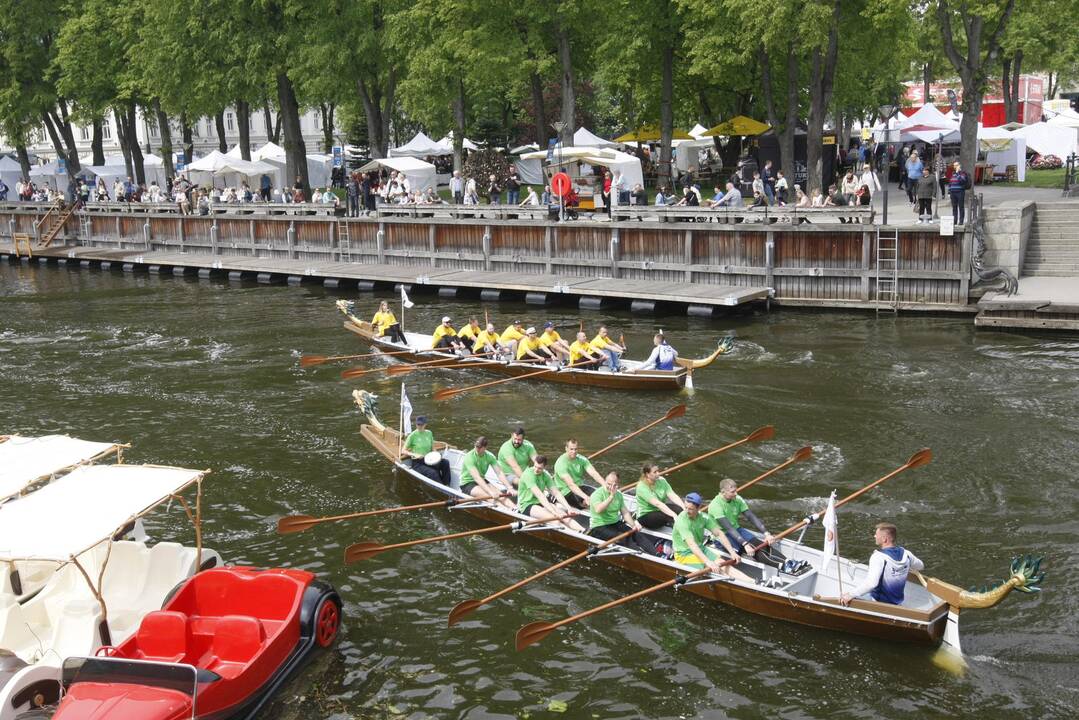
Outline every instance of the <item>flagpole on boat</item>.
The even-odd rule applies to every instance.
[[[399,438],[398,451],[396,461],[399,462],[403,453],[404,431],[403,433],[404,415],[405,385],[404,381],[401,384],[401,392],[399,400],[399,427],[398,425]]]

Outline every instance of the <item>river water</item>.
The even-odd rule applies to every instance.
[[[443,313],[458,319],[488,310],[501,326],[513,319],[609,325],[640,356],[659,325],[684,356],[704,356],[724,329],[738,331],[736,350],[697,375],[694,394],[638,394],[519,382],[435,404],[435,389],[491,379],[484,374],[411,373],[407,388],[416,412],[429,414],[436,437],[463,446],[482,433],[500,441],[519,422],[539,449],[555,456],[568,435],[593,449],[686,401],[689,413],[614,450],[598,463],[632,478],[647,458],[668,466],[774,423],[776,440],[745,446],[671,476],[676,491],[712,493],[724,475],[745,481],[809,443],[815,456],[757,485],[746,497],[770,528],[784,528],[817,507],[833,488],[842,496],[897,467],[922,446],[934,449],[934,462],[898,477],[840,511],[841,551],[863,561],[872,549],[872,525],[885,518],[900,525],[900,541],[925,560],[929,573],[963,586],[1003,580],[1014,553],[1044,553],[1049,572],[1042,595],[1013,594],[996,609],[963,613],[962,634],[970,669],[960,677],[935,666],[931,649],[901,646],[768,620],[682,594],[658,594],[563,629],[520,654],[512,648],[516,628],[535,619],[554,620],[643,588],[648,581],[608,567],[581,563],[542,580],[446,629],[446,612],[462,599],[486,595],[565,556],[559,549],[525,537],[487,536],[383,555],[346,568],[342,548],[361,539],[395,542],[479,527],[468,517],[438,509],[337,524],[283,537],[273,532],[277,518],[290,513],[331,514],[420,502],[427,499],[362,441],[350,391],[361,386],[381,395],[381,416],[394,424],[400,383],[380,375],[350,382],[339,379],[340,365],[299,369],[299,355],[364,353],[332,305],[338,295],[316,287],[272,287],[179,278],[0,265],[0,431],[132,442],[126,460],[213,469],[206,486],[205,542],[234,563],[298,566],[324,574],[345,596],[347,627],[338,649],[286,689],[267,718],[767,718],[940,716],[981,718],[987,710],[1018,711],[1029,717],[1072,717],[1079,697],[1079,571],[1079,487],[1073,478],[1079,455],[1079,344],[1077,337],[976,332],[969,318],[777,311],[711,320],[442,300],[421,294],[405,320],[410,328],[433,328]],[[149,527],[157,537],[191,543],[192,534],[175,507],[155,515]],[[366,315],[376,296],[357,298]]]

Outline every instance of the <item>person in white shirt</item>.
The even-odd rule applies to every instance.
[[[464,182],[461,177],[460,172],[455,170],[449,184],[449,188],[453,204],[463,204],[464,200]]]
[[[678,356],[678,352],[670,345],[661,331],[654,336],[654,348],[652,352],[642,365],[637,368],[634,372],[644,371],[653,369],[664,370],[671,370],[675,369],[675,362]]]
[[[232,187],[228,187],[230,188],[226,188],[220,199],[221,203],[237,203],[237,197],[235,191]]]
[[[527,194],[524,200],[518,204],[519,207],[532,206],[537,206],[540,204],[538,196],[532,186],[527,186]]]
[[[812,207],[824,207],[824,198],[819,189],[817,189],[812,191],[811,204]]]
[[[896,544],[897,529],[895,525],[888,523],[878,523],[875,528],[874,541],[880,547],[871,554],[867,576],[859,585],[841,595],[840,602],[844,605],[849,605],[852,599],[868,594],[873,601],[901,606],[904,599],[904,589],[910,572],[924,570],[924,563],[912,553]]]
[[[469,177],[465,183],[464,198],[464,205],[478,205],[478,197],[476,183],[474,178]]]
[[[868,187],[871,196],[881,189],[880,185],[875,173],[867,162],[865,165],[859,180],[859,185],[863,185]]]
[[[333,204],[335,207],[339,205],[339,199],[335,193],[334,194],[328,186],[324,191],[321,197],[321,202],[324,204]]]
[[[661,187],[657,190],[654,202],[655,206],[669,206],[671,198],[666,194],[666,187]]]
[[[625,184],[621,170],[615,170],[612,178],[610,196],[610,201],[611,207],[617,207],[620,203],[620,195],[625,189]]]

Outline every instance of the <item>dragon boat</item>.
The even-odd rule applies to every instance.
[[[676,358],[677,367],[672,370],[640,369],[644,362],[622,358],[621,363],[625,372],[613,373],[606,369],[592,370],[571,367],[536,375],[533,379],[566,384],[629,390],[678,390],[684,387],[692,387],[693,371],[709,366],[719,356],[730,352],[734,339],[725,336],[709,356],[698,359]],[[474,362],[476,368],[511,377],[534,373],[544,368],[533,363],[507,362],[478,358],[462,357],[448,351],[432,349],[431,334],[404,332],[407,344],[396,343],[378,333],[372,325],[353,314],[354,305],[352,301],[338,300],[335,305],[346,317],[344,328],[383,351],[395,353],[397,359],[408,361],[434,360],[441,358],[454,361],[460,367]]]
[[[700,597],[772,619],[890,641],[933,646],[942,645],[960,659],[959,614],[963,609],[992,607],[1002,601],[1013,589],[1029,593],[1037,592],[1044,573],[1040,571],[1040,560],[1027,556],[1013,560],[1008,580],[980,592],[964,590],[944,581],[913,573],[905,588],[905,601],[899,606],[855,598],[848,607],[840,604],[841,587],[853,588],[865,578],[869,566],[841,557],[821,571],[823,551],[803,544],[800,537],[794,540],[784,539],[775,544],[783,555],[800,567],[799,574],[789,574],[773,566],[743,557],[737,567],[750,578],[746,581],[709,573],[675,585]],[[453,509],[462,509],[485,523],[500,524],[533,519],[488,501],[471,500],[458,489],[465,452],[449,445],[439,448],[450,464],[452,480],[449,486],[433,481],[400,460],[401,432],[381,424],[376,414],[376,395],[359,390],[353,392],[354,400],[368,421],[361,426],[361,435],[399,470],[430,494],[454,502]],[[668,581],[696,570],[673,561],[669,555],[648,555],[619,545],[596,550],[593,557],[655,581]],[[532,535],[577,553],[599,545],[602,541],[556,522],[522,527],[514,532]],[[659,531],[643,530],[660,546],[669,545],[670,527]],[[635,498],[627,493],[626,504],[631,513],[635,508]],[[486,479],[496,487],[501,487],[492,469]]]

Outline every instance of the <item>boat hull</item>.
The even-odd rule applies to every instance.
[[[941,603],[928,612],[903,608],[890,608],[891,614],[864,611],[805,596],[799,596],[762,587],[721,581],[681,586],[683,590],[711,601],[729,605],[757,615],[823,629],[843,632],[891,641],[923,645],[937,645],[942,640],[947,619],[946,604]],[[603,561],[657,582],[667,581],[685,573],[667,563],[637,554],[599,555]],[[365,424],[360,432],[390,461],[396,461],[396,431],[389,429],[381,430]],[[590,542],[572,534],[553,531],[534,531],[527,533],[576,553],[593,546]],[[458,497],[452,490],[429,480],[401,464],[396,464],[397,468],[418,481],[428,493],[440,497]],[[465,505],[465,511],[488,524],[505,524],[507,515],[487,506]]]

